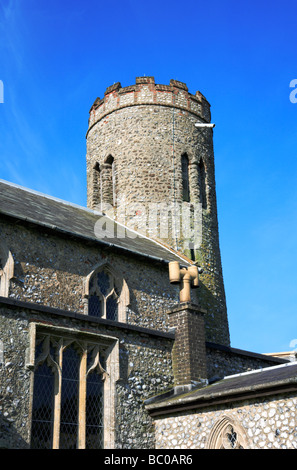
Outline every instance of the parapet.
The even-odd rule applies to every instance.
[[[210,122],[210,105],[202,93],[198,91],[193,95],[188,92],[188,88],[185,83],[171,79],[169,85],[155,84],[155,77],[147,76],[142,77],[136,77],[136,81],[134,85],[128,86],[123,88],[120,82],[115,83],[107,88],[104,94],[104,98],[97,98],[90,109],[89,125],[89,129],[97,122],[109,114],[120,109],[133,106],[146,105],[152,105],[172,107],[193,114],[201,119],[205,122]]]

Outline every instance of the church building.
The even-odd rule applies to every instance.
[[[266,355],[231,347],[219,241],[212,125],[209,103],[200,91],[190,94],[185,83],[173,80],[167,85],[156,84],[153,77],[137,77],[134,85],[123,87],[119,82],[107,88],[103,98],[97,98],[90,109],[86,141],[87,206],[83,207],[1,180],[0,189],[0,448],[20,449],[297,449],[297,358]]]

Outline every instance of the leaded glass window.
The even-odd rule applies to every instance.
[[[50,367],[45,363],[41,364],[35,372],[34,395],[34,403],[32,419],[32,425],[31,446],[36,449],[52,449],[52,440],[54,409],[54,374]]]
[[[86,418],[86,449],[97,449],[103,447],[103,383],[102,376],[94,371],[89,374],[87,378],[87,395]]]
[[[78,435],[78,408],[79,386],[79,378],[80,356],[73,346],[70,346],[65,349],[63,354],[62,373],[61,405],[60,428],[60,449],[75,449],[76,447]]]
[[[92,316],[104,318],[111,320],[118,321],[119,296],[114,277],[106,268],[99,271],[96,271],[90,280],[89,291],[88,314]]]
[[[54,335],[40,335],[37,340],[35,351],[35,360],[31,444],[31,448],[46,449],[54,448],[65,449],[76,449],[81,448],[98,449],[103,447],[104,439],[104,408],[103,404],[104,390],[104,382],[106,375],[104,367],[104,354],[97,343],[76,340],[69,337],[61,337]]]

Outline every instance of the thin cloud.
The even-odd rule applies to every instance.
[[[3,41],[2,48],[9,55],[10,63],[13,61],[15,65],[19,71],[23,69],[24,65],[23,54],[23,38],[21,34],[21,22],[19,21],[20,15],[20,2],[17,0],[10,0],[5,3],[1,2],[0,7],[0,29],[2,36],[5,40]]]

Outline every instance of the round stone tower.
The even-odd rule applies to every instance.
[[[207,310],[205,320],[207,341],[226,345],[230,343],[226,304],[219,244],[213,146],[213,131],[210,125],[210,104],[198,90],[195,95],[189,93],[186,84],[172,79],[169,85],[155,84],[154,77],[137,77],[135,85],[122,88],[121,84],[117,83],[107,88],[103,99],[97,98],[90,111],[89,126],[87,133],[87,206],[108,213],[124,224],[168,244],[174,249],[184,253],[199,265],[203,271],[200,275],[200,289],[192,291],[192,300]]]

